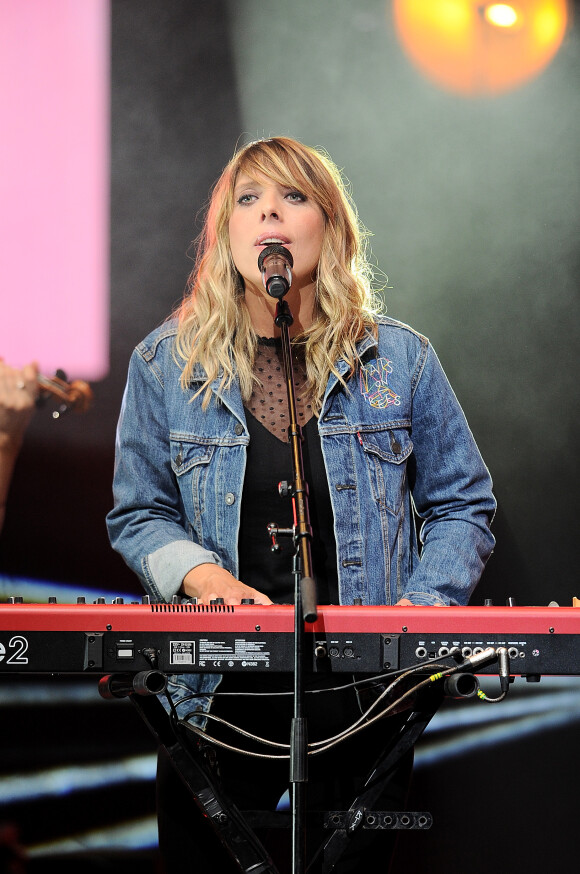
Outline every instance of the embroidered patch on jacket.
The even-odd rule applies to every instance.
[[[391,405],[400,405],[401,399],[388,385],[388,376],[393,370],[390,360],[382,357],[373,362],[362,366],[360,372],[360,386],[362,394],[372,407],[383,409]]]

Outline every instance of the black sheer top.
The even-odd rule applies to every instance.
[[[278,485],[282,480],[292,481],[291,455],[288,440],[288,409],[281,341],[273,339],[260,339],[254,369],[260,380],[246,406],[246,416],[250,436],[241,511],[242,519],[239,538],[240,580],[266,594],[276,603],[294,603],[293,555],[294,551],[292,537],[279,538],[282,552],[273,554],[267,529],[268,523],[275,522],[279,527],[290,528],[294,525],[291,498],[279,496]],[[294,383],[296,392],[297,417],[303,436],[302,449],[305,479],[309,487],[309,505],[312,530],[312,561],[317,587],[317,603],[322,604],[338,603],[337,561],[332,508],[316,419],[306,393],[306,370],[302,345],[292,346]]]

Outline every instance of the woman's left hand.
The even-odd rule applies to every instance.
[[[38,395],[38,386],[37,381],[38,369],[36,364],[30,364],[21,369],[12,368],[0,360],[0,444],[7,447],[13,444],[18,448],[35,408],[35,402]]]

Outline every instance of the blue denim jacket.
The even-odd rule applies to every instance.
[[[358,346],[359,366],[345,388],[334,375],[329,379],[318,424],[334,515],[341,603],[390,604],[405,596],[417,605],[466,604],[495,543],[489,527],[495,508],[490,478],[460,406],[429,341],[409,327],[388,317],[378,321],[378,341],[369,333]],[[107,519],[111,542],[138,576],[153,600],[168,600],[179,590],[186,572],[201,563],[216,562],[238,576],[238,536],[248,434],[242,400],[237,383],[224,392],[215,382],[216,401],[202,412],[200,398],[190,401],[205,376],[198,366],[188,393],[180,389],[180,369],[171,355],[177,326],[169,322],[151,333],[132,354],[118,430],[114,488],[115,505]],[[220,677],[190,674],[187,686],[212,691]],[[422,521],[420,554],[417,544],[414,509]],[[346,375],[347,364],[339,362],[336,369]]]

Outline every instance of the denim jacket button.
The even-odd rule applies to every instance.
[[[242,424],[238,422],[235,426],[235,433],[238,437],[244,433],[244,428]]]
[[[225,503],[228,505],[232,505],[235,501],[235,495],[232,493],[227,493],[225,496]]]

